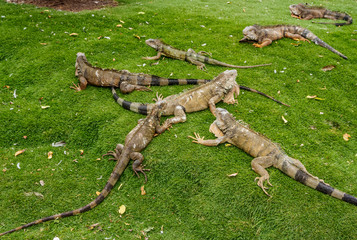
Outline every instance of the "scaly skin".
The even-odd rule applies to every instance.
[[[250,66],[239,66],[228,64],[205,56],[203,55],[208,53],[202,52],[196,53],[193,49],[189,49],[187,52],[182,50],[177,49],[163,42],[159,39],[149,39],[144,42],[148,45],[153,48],[158,52],[157,56],[151,57],[143,57],[143,59],[151,60],[155,60],[159,59],[162,55],[168,57],[175,59],[180,59],[178,60],[186,61],[192,64],[197,65],[197,68],[203,70],[206,68],[204,63],[226,67],[233,68],[239,68],[241,69],[246,68],[250,68],[266,66],[271,65],[271,63],[267,64],[256,65]]]
[[[139,176],[138,171],[144,174],[146,181],[146,174],[143,172],[148,169],[143,169],[141,165],[144,158],[140,152],[150,143],[156,133],[163,133],[170,125],[160,126],[160,120],[161,110],[166,103],[162,103],[154,106],[150,114],[145,119],[141,120],[135,128],[126,136],[125,145],[118,144],[115,150],[104,155],[112,155],[117,162],[104,188],[96,199],[83,207],[77,209],[43,218],[37,220],[13,229],[6,232],[0,233],[0,236],[20,230],[43,222],[76,215],[91,210],[102,202],[108,195],[118,180],[129,163],[130,160],[134,160],[132,167],[135,173]]]
[[[243,29],[244,38],[241,39],[240,42],[246,42],[253,41],[258,42],[253,44],[256,47],[262,48],[263,47],[269,45],[274,41],[285,37],[297,40],[307,41],[311,40],[316,44],[326,48],[336,54],[345,59],[349,59],[346,56],[339,52],[323,41],[307,29],[299,26],[281,25],[268,26],[252,25],[254,26],[249,26]]]
[[[96,86],[107,87],[120,87],[121,93],[129,93],[135,90],[142,91],[151,91],[150,89],[144,86],[155,86],[178,85],[194,84],[194,85],[206,83],[211,80],[197,79],[170,79],[142,73],[131,73],[126,70],[122,70],[118,71],[113,69],[103,69],[92,66],[87,60],[84,54],[79,52],[77,55],[75,67],[76,69],[75,74],[79,80],[79,84],[77,85],[73,83],[74,87],[70,87],[78,91],[84,90],[88,84]]]
[[[323,24],[333,24],[337,26],[340,26],[352,24],[353,20],[352,17],[345,13],[343,13],[335,11],[331,11],[323,7],[311,6],[304,4],[301,3],[299,4],[290,5],[289,7],[291,14],[292,17],[305,20],[309,20],[317,18],[323,18],[335,20],[343,20],[347,22],[345,23],[330,23],[318,22],[316,23]]]
[[[226,142],[230,143],[243,150],[254,158],[251,163],[253,170],[261,176],[256,178],[258,186],[269,196],[264,185],[265,180],[270,186],[269,175],[265,169],[272,166],[280,170],[287,175],[305,185],[336,198],[357,205],[357,198],[332,187],[316,177],[310,174],[299,160],[289,157],[279,146],[267,138],[241,124],[226,110],[218,107],[215,112],[216,120],[210,125],[210,132],[214,133],[217,138],[212,140],[206,140],[197,133],[194,133],[196,137],[188,136],[193,139],[193,142],[207,146],[216,146],[219,144]]]
[[[163,99],[162,96],[157,96],[157,101],[163,101],[167,103],[166,107],[163,109],[162,114],[166,116],[173,115],[176,117],[167,119],[164,124],[173,124],[186,121],[186,113],[199,111],[208,108],[213,114],[215,110],[215,104],[222,100],[226,103],[231,104],[237,103],[234,97],[236,94],[238,97],[240,87],[238,85],[235,80],[237,75],[237,70],[227,70],[210,82],[192,89],[183,92],[179,94],[169,96]],[[144,115],[150,113],[153,104],[146,104],[126,101],[118,96],[114,88],[112,88],[113,96],[117,103],[124,108]],[[269,96],[258,91],[247,87],[241,87],[244,89],[259,93],[280,103],[283,104]],[[283,105],[290,106],[285,104]]]

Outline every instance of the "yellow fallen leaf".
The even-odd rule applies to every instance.
[[[121,205],[119,208],[118,212],[120,213],[118,214],[122,214],[121,215],[125,213],[126,209],[125,205]]]
[[[24,153],[26,149],[22,149],[24,150],[20,150],[15,153],[15,157],[23,153],[23,151]]]
[[[96,195],[99,196],[100,194],[100,192],[98,191],[96,191]]]
[[[115,26],[117,27],[123,27],[122,24],[118,24],[118,25]]]
[[[54,152],[50,151],[48,153],[48,159],[52,159],[53,155],[53,153]]]
[[[41,106],[42,109],[46,109],[51,107],[50,106]]]
[[[141,195],[146,195],[146,192],[144,188],[144,184],[140,189],[141,191]]]
[[[46,43],[39,43],[44,46],[48,44]]]
[[[80,34],[76,33],[72,33],[68,35],[72,36],[78,36]]]
[[[84,150],[80,150],[80,155],[83,155],[84,154]]]
[[[233,146],[230,144],[225,144],[226,148],[227,147]]]
[[[144,12],[138,12],[138,14],[142,15],[146,13]]]
[[[133,36],[139,39],[141,38],[141,37],[135,34],[133,34]]]
[[[347,133],[346,132],[343,136],[343,138],[345,141],[349,141],[349,137],[350,138],[352,137]]]
[[[285,124],[289,122],[283,117],[285,116],[281,116],[281,117]]]
[[[119,22],[124,24],[125,22],[122,20],[118,20],[121,21]]]
[[[306,96],[306,98],[311,99],[313,99],[317,97],[317,95],[312,95],[314,96]]]
[[[227,175],[229,177],[234,177],[238,175],[238,173],[235,173]]]

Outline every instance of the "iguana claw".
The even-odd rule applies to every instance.
[[[156,96],[156,98],[151,99],[155,102],[158,102],[163,100],[164,99],[162,94],[159,94],[157,91]]]
[[[262,189],[264,193],[270,197],[272,196],[269,194],[268,193],[266,190],[267,188],[268,190],[268,188],[264,186],[264,181],[268,181],[267,182],[271,187],[272,185],[269,180],[269,177],[265,177],[263,176],[261,177],[257,177],[253,180],[255,181],[258,180],[257,185]]]
[[[70,86],[71,89],[75,89],[76,92],[81,91],[80,84],[76,85],[73,81],[72,84],[75,86]]]
[[[145,184],[147,181],[147,176],[145,172],[146,171],[150,171],[150,169],[144,169],[141,164],[139,167],[135,168],[133,168],[133,170],[139,179],[140,177],[140,176],[138,172],[142,173],[144,175],[145,179]]]
[[[263,47],[261,44],[255,43],[254,42],[253,46],[261,48]]]

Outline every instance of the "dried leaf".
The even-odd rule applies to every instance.
[[[17,163],[17,168],[20,169],[21,169],[20,164],[21,163]]]
[[[350,138],[352,137],[347,133],[346,132],[343,136],[343,138],[345,141],[349,141],[349,137]]]
[[[27,136],[23,136],[24,139],[27,139]]]
[[[229,177],[234,177],[238,175],[238,173],[235,173],[227,175]]]
[[[48,44],[49,43],[39,43],[44,46]]]
[[[227,147],[233,146],[231,145],[233,144],[228,144],[230,143],[224,145]]]
[[[100,194],[100,192],[98,191],[96,191],[96,195],[99,196]]]
[[[26,196],[30,196],[35,195],[35,196],[40,198],[43,199],[44,197],[41,193],[35,192],[25,192],[24,195]]]
[[[100,223],[96,223],[94,224],[93,224],[87,227],[91,230],[95,228],[95,227],[99,226]]]
[[[121,21],[119,22],[124,24],[125,22],[122,20],[118,20]]]
[[[145,12],[138,12],[139,15],[141,15],[145,14]]]
[[[337,66],[331,65],[326,65],[328,66],[324,66],[321,70],[325,72],[328,71],[330,71],[336,67]]]
[[[84,154],[84,150],[80,150],[80,155],[83,155]]]
[[[325,99],[317,97],[317,95],[312,95],[314,96],[306,96],[306,98],[310,99],[321,100],[325,100]]]
[[[133,34],[133,36],[139,39],[141,38],[141,37],[135,34]]]
[[[146,195],[146,192],[144,188],[144,184],[140,189],[141,191],[141,195]]]
[[[147,227],[149,228],[146,228],[142,231],[146,233],[147,233],[154,229],[154,227]]]
[[[283,115],[281,117],[284,122],[284,124],[288,123],[288,122]]]
[[[5,173],[7,170],[5,167],[4,169],[1,170]]]
[[[41,186],[44,186],[45,184],[43,180],[40,180],[39,182]]]
[[[80,34],[76,33],[72,33],[68,35],[72,36],[78,36]]]
[[[50,151],[48,153],[48,159],[52,159],[53,155],[53,153],[54,152]]]
[[[17,98],[16,90],[15,88],[13,95],[14,98]]]
[[[50,106],[41,106],[42,109],[46,109],[51,107]]]
[[[24,150],[20,150],[15,153],[15,157],[23,153],[23,151],[24,153],[26,149],[22,149]]]
[[[123,27],[122,24],[118,24],[118,25],[115,26],[117,27]]]
[[[122,205],[120,206],[118,211],[120,215],[124,214],[126,210],[126,209],[125,205]]]

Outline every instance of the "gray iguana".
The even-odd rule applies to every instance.
[[[299,26],[285,25],[264,26],[256,25],[251,25],[253,26],[248,26],[243,29],[243,33],[244,37],[239,42],[246,42],[253,41],[258,42],[253,44],[256,48],[257,47],[261,48],[271,44],[275,40],[277,40],[285,37],[297,40],[307,41],[311,40],[316,44],[326,48],[336,54],[345,59],[349,59],[346,56],[339,52],[323,41],[307,29]]]
[[[159,39],[149,39],[145,41],[147,45],[155,49],[159,53],[153,57],[143,57],[143,59],[150,60],[155,60],[159,59],[163,55],[175,59],[186,61],[192,64],[197,65],[197,68],[203,70],[205,69],[205,63],[226,67],[233,68],[239,68],[241,69],[246,68],[250,68],[266,66],[271,65],[271,63],[267,64],[256,65],[250,66],[238,66],[224,63],[206,56],[203,54],[208,54],[205,52],[201,52],[197,53],[192,49],[185,51],[177,49],[163,42]]]
[[[163,101],[167,103],[166,107],[163,109],[162,114],[165,116],[174,115],[175,117],[167,119],[164,123],[173,124],[186,121],[186,113],[195,112],[209,108],[213,114],[215,110],[215,104],[222,100],[226,103],[231,104],[237,103],[234,96],[238,96],[240,88],[236,82],[237,70],[226,70],[210,82],[178,94],[169,96],[163,99],[162,96],[157,96],[157,101]],[[125,109],[145,115],[151,112],[151,110],[154,104],[148,104],[126,101],[118,96],[114,88],[112,88],[112,93],[115,101]],[[274,101],[282,103],[274,99]]]
[[[347,22],[343,23],[332,23],[318,22],[314,22],[312,23],[327,24],[333,24],[337,26],[340,26],[352,24],[353,20],[352,17],[345,13],[335,11],[331,11],[323,7],[317,6],[308,6],[310,5],[299,3],[301,4],[294,4],[289,6],[290,11],[292,17],[305,20],[310,20],[316,18],[322,18],[336,20],[343,20]]]
[[[201,84],[209,82],[211,80],[197,79],[177,79],[163,78],[158,76],[141,73],[131,73],[126,70],[103,69],[93,66],[88,62],[84,53],[79,52],[77,55],[75,67],[76,68],[75,73],[79,80],[79,84],[77,85],[73,83],[74,87],[70,87],[78,91],[84,90],[88,84],[96,86],[107,87],[119,87],[122,93],[129,93],[135,90],[144,91],[150,91],[152,90],[144,86],[161,86],[172,85]]]
[[[353,196],[352,196],[332,187],[316,177],[310,174],[299,160],[289,157],[278,145],[272,142],[272,141],[238,122],[227,110],[218,107],[215,111],[216,120],[210,125],[210,132],[214,133],[217,138],[213,140],[206,140],[197,133],[194,133],[196,137],[188,136],[194,140],[193,142],[208,146],[216,146],[221,143],[227,142],[233,144],[255,158],[251,161],[252,169],[261,176],[256,178],[258,186],[269,196],[264,185],[265,180],[270,186],[269,175],[265,168],[273,166],[292,178],[316,190],[355,205],[357,205],[357,199]]]
[[[147,170],[142,168],[141,164],[144,158],[140,152],[150,143],[156,133],[163,133],[169,126],[168,124],[160,126],[160,118],[162,109],[166,103],[162,102],[153,106],[152,110],[146,118],[139,121],[138,125],[133,129],[130,132],[126,137],[125,141],[125,145],[118,144],[115,151],[111,151],[104,155],[112,155],[117,162],[104,188],[98,196],[91,202],[83,207],[70,211],[43,218],[37,220],[10,230],[6,232],[0,233],[0,236],[32,226],[41,223],[57,219],[76,215],[91,210],[102,202],[108,195],[116,183],[131,160],[134,160],[132,167],[137,176],[139,171],[144,174],[146,181],[146,174],[143,172]]]

